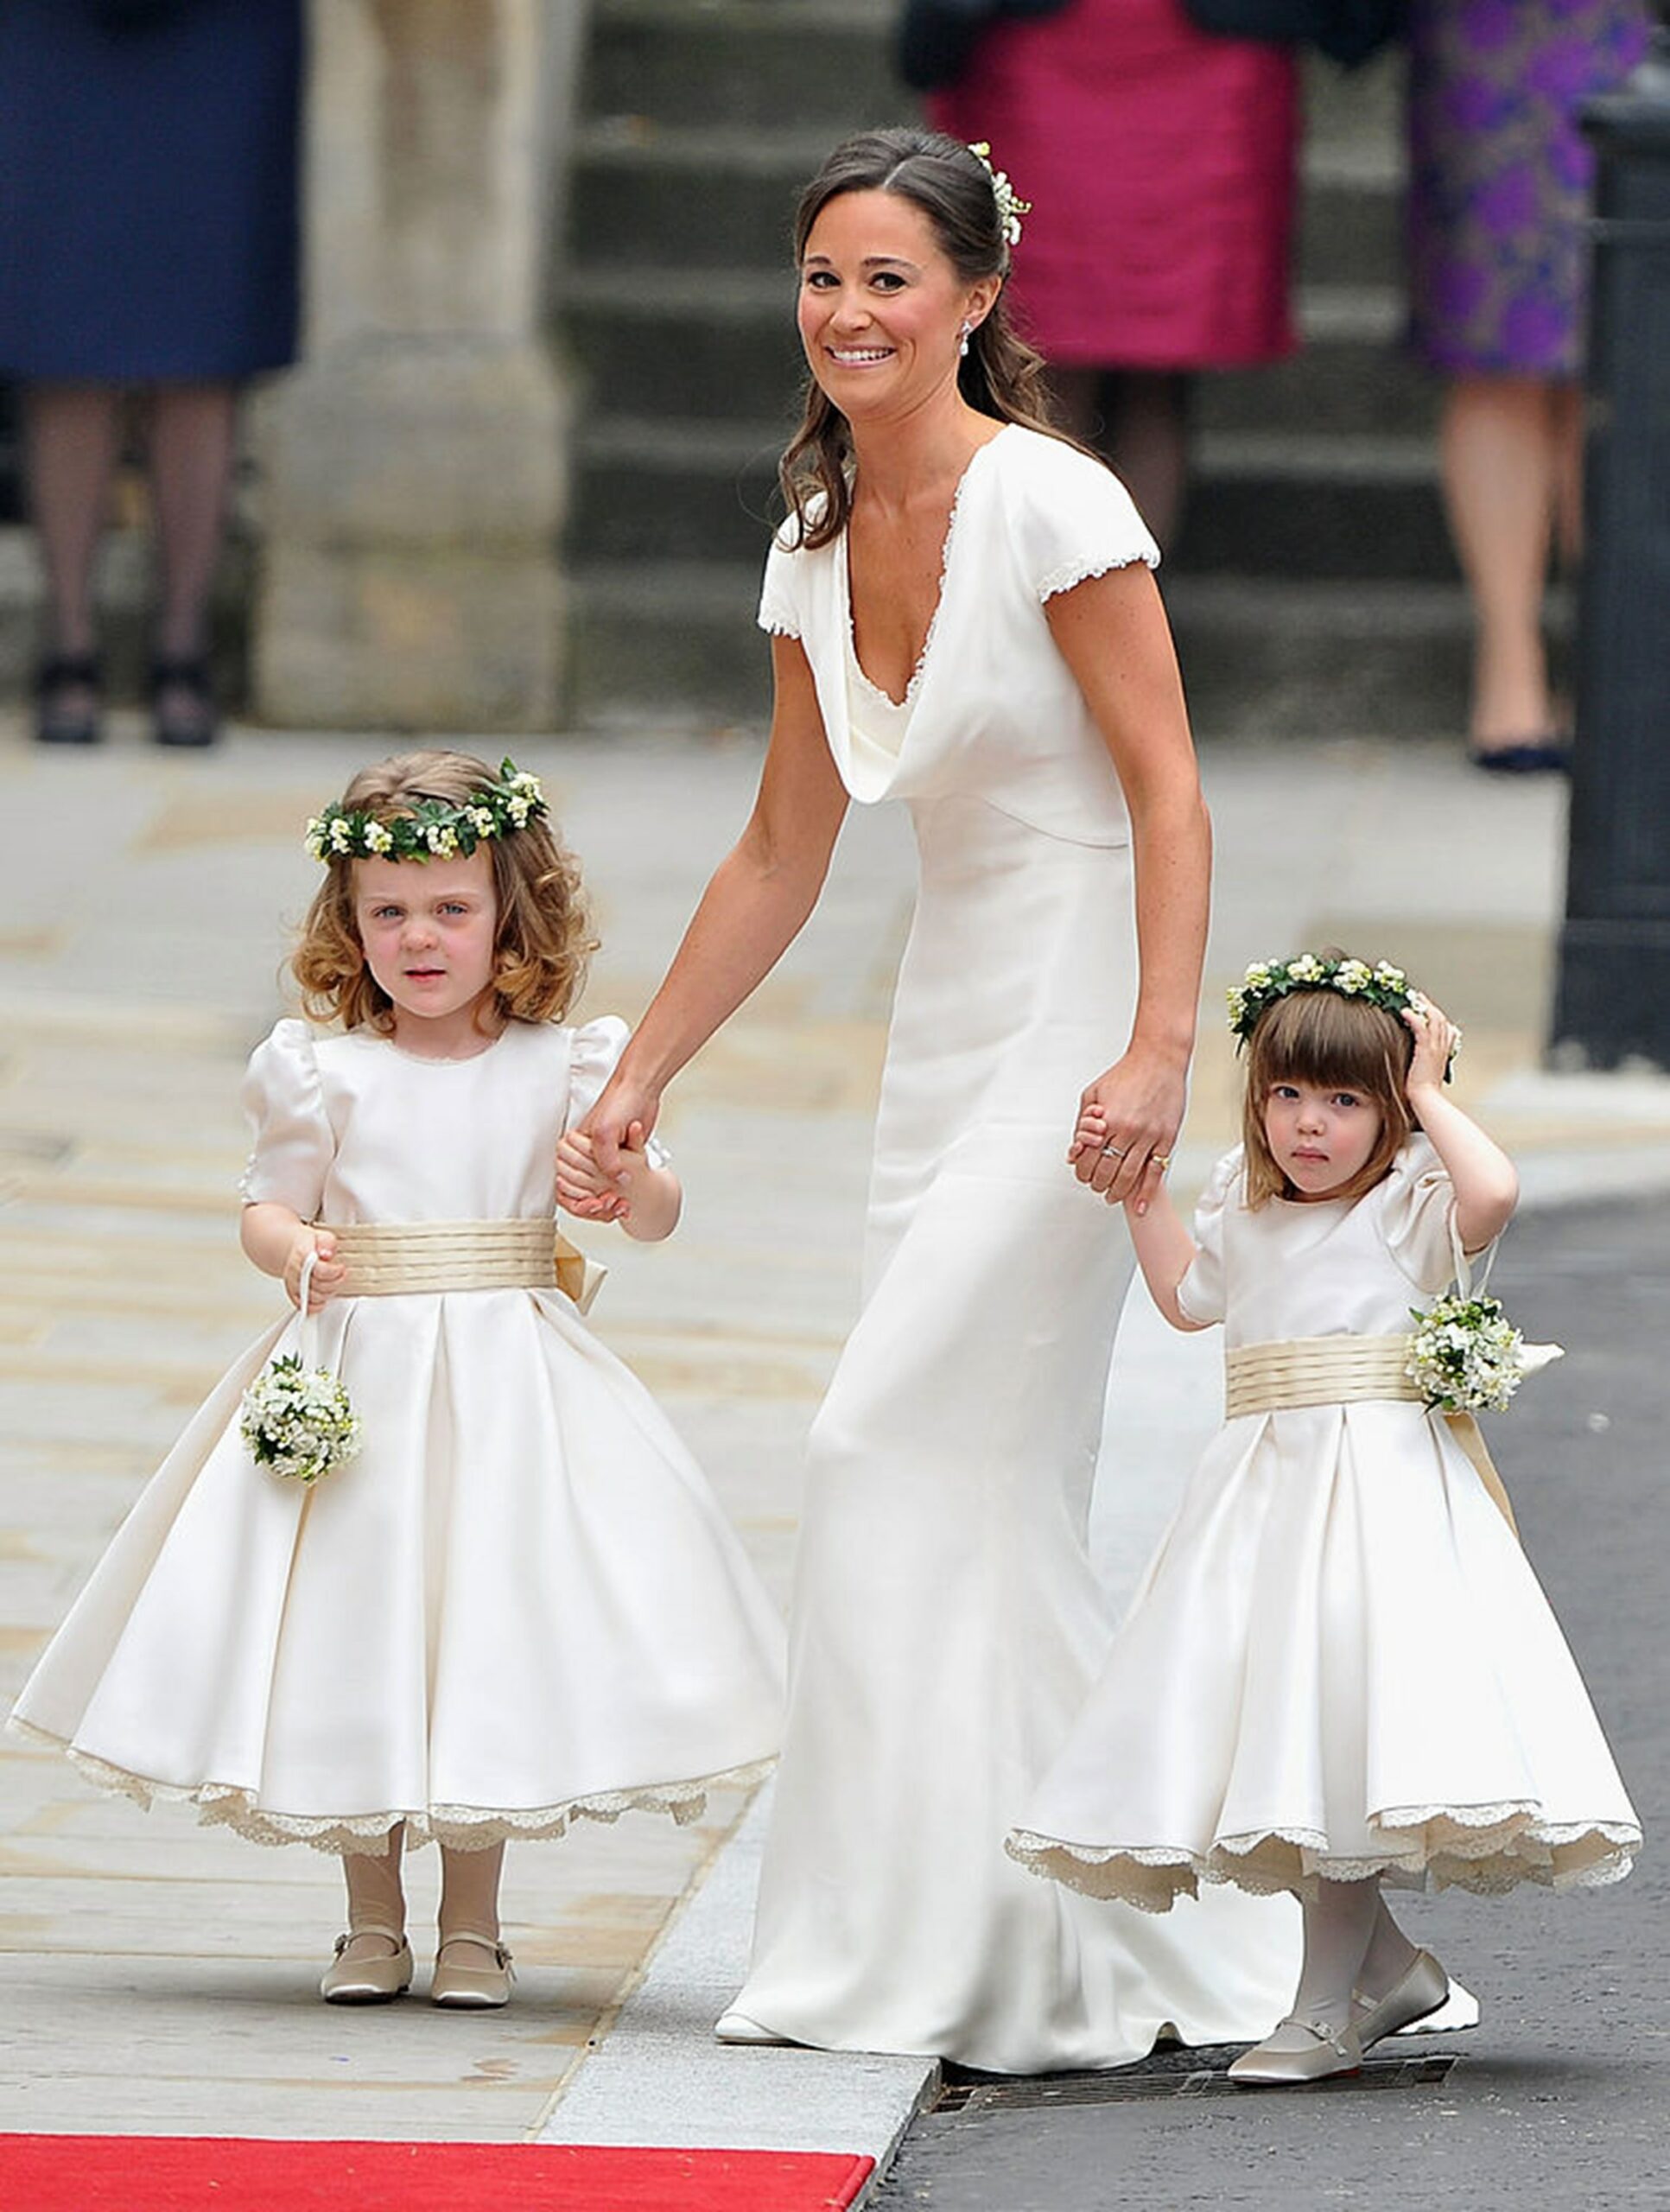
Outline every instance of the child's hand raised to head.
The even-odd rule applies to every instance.
[[[1443,1086],[1460,1039],[1460,1032],[1436,1004],[1424,996],[1417,996],[1401,1017],[1414,1038],[1414,1050],[1404,1087],[1413,1103],[1417,1092]]]

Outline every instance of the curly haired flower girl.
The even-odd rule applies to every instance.
[[[1141,1267],[1160,1312],[1178,1329],[1225,1325],[1227,1421],[1193,1477],[1077,1726],[1007,1842],[1017,1859],[1076,1889],[1163,1912],[1203,1880],[1299,1897],[1305,1946],[1291,2015],[1229,2069],[1241,2083],[1298,2082],[1353,2069],[1373,2042],[1438,2010],[1451,1986],[1438,1961],[1404,1937],[1381,1898],[1383,1882],[1502,1891],[1529,1879],[1560,1889],[1611,1882],[1628,1872],[1641,1831],[1567,1647],[1519,1543],[1488,1455],[1439,1410],[1454,1376],[1426,1377],[1410,1317],[1495,1241],[1518,1200],[1512,1163],[1443,1091],[1457,1033],[1395,969],[1304,954],[1290,963],[1255,963],[1231,1000],[1231,1023],[1248,1046],[1242,1141],[1214,1171],[1190,1234],[1162,1192],[1145,1188],[1127,1211]],[[1475,1362],[1477,1403],[1502,1395],[1502,1329]],[[1081,1119],[1075,1149],[1103,1146],[1107,1133],[1092,1114]],[[1410,1633],[1423,1618],[1443,1619],[1442,1638]]]
[[[574,1287],[553,1218],[558,1184],[591,1173],[576,1126],[600,1094],[627,1036],[616,1019],[564,1026],[590,950],[577,868],[553,836],[536,779],[435,751],[368,767],[308,835],[326,873],[292,962],[308,1008],[335,1030],[283,1020],[251,1059],[244,1098],[256,1130],[241,1230],[247,1255],[311,1310],[262,1338],[221,1381],[135,1506],[19,1698],[13,1722],[59,1743],[94,1780],[140,1798],[178,1798],[260,1842],[305,1841],[343,1856],[349,1923],[321,1987],[330,2002],[373,2002],[401,1994],[413,1977],[400,1866],[403,1842],[438,1841],[443,1863],[434,2001],[460,2008],[504,2004],[511,1978],[497,1915],[503,1842],[643,1806],[692,1819],[714,1783],[751,1777],[776,1746],[781,1628],[702,1476],[642,1386],[594,1338],[558,1278]],[[347,1390],[333,1470],[287,1482],[252,1455],[243,1400],[276,1414],[305,1333]],[[670,1232],[681,1198],[665,1155],[639,1141],[628,1154],[623,1226],[649,1240]],[[314,1474],[330,1452],[272,1462]]]

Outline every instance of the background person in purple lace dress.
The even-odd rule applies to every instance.
[[[1578,118],[1590,95],[1620,86],[1643,56],[1649,24],[1646,0],[1411,0],[1409,249],[1413,343],[1417,354],[1448,379],[1440,432],[1444,488],[1452,535],[1471,594],[1476,627],[1469,736],[1471,756],[1482,767],[1523,772],[1565,766],[1561,715],[1550,696],[1540,614],[1551,549],[1574,559],[1580,530],[1581,397],[1587,255],[1584,231],[1593,166]]]

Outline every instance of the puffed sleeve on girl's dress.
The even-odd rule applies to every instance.
[[[617,1016],[602,1016],[575,1028],[572,1033],[569,1100],[564,1122],[565,1130],[577,1127],[595,1105],[619,1060],[631,1034],[627,1023]],[[645,1148],[651,1165],[666,1166],[672,1156],[657,1139],[651,1135]]]
[[[1102,465],[1057,440],[1036,435],[1025,448],[1025,473],[1015,472],[1015,496],[1009,501],[1008,528],[1025,581],[1039,603],[1094,576],[1140,562],[1152,569],[1159,563],[1159,550],[1122,482]]]
[[[253,1148],[239,1187],[246,1203],[277,1202],[292,1208],[304,1222],[317,1218],[334,1148],[334,1137],[325,1108],[313,1036],[306,1022],[290,1018],[279,1022],[250,1058],[241,1099],[253,1130]]]
[[[1457,1270],[1451,1223],[1454,1202],[1454,1187],[1428,1138],[1416,1135],[1401,1148],[1380,1190],[1380,1232],[1390,1254],[1412,1282],[1424,1292],[1436,1295],[1446,1287]],[[1483,1253],[1470,1256],[1475,1261],[1483,1260]]]
[[[791,549],[797,527],[792,517],[777,531],[767,557],[757,620],[759,627],[771,633],[797,639],[802,635],[802,623],[794,593],[794,555]]]
[[[1222,1322],[1228,1311],[1224,1255],[1224,1215],[1229,1204],[1239,1202],[1243,1160],[1242,1147],[1237,1147],[1216,1166],[1197,1205],[1193,1224],[1197,1255],[1178,1286],[1177,1299],[1180,1309],[1190,1320],[1203,1324]]]

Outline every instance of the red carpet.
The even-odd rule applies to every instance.
[[[867,2181],[873,2161],[854,2154],[645,2150],[518,2145],[340,2143],[205,2138],[0,2135],[0,2204],[6,2212],[844,2212]]]

